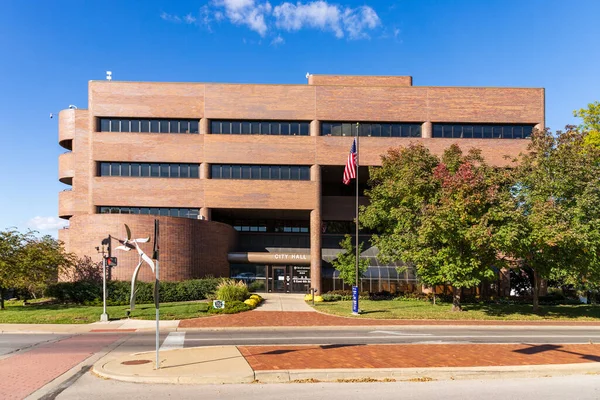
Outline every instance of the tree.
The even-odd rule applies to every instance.
[[[26,289],[34,298],[37,294],[41,294],[50,283],[57,281],[60,272],[69,268],[75,263],[75,256],[65,251],[62,243],[47,235],[40,238],[33,237],[28,240],[23,248],[22,269],[24,273],[20,287]]]
[[[340,252],[335,260],[331,261],[334,267],[339,273],[340,278],[348,285],[357,286],[356,271],[356,247],[352,244],[352,235],[345,235],[345,238],[340,242],[340,246],[344,251]],[[359,277],[362,277],[368,268],[369,264],[369,260],[364,258],[362,259],[359,258],[359,263],[358,267]],[[363,243],[359,244],[359,255],[362,251]]]
[[[582,118],[583,122],[579,127],[579,130],[583,132],[587,132],[587,136],[585,138],[585,143],[596,147],[600,147],[600,102],[596,100],[596,102],[588,104],[588,107],[573,111],[574,116],[577,117]]]
[[[502,215],[493,209],[500,206],[502,197],[500,187],[507,175],[488,166],[476,150],[472,150],[465,156],[456,144],[446,150],[441,161],[421,145],[412,145],[405,148],[390,150],[382,159],[382,167],[370,169],[372,189],[366,192],[371,204],[364,209],[362,221],[365,226],[380,231],[371,239],[380,251],[380,257],[385,261],[401,260],[415,265],[418,275],[422,282],[430,286],[451,284],[453,292],[453,311],[461,311],[460,300],[462,289],[477,286],[482,280],[494,277],[492,266],[499,263],[494,238],[497,221]]]
[[[71,281],[88,281],[102,283],[102,274],[103,270],[102,266],[102,262],[94,262],[91,257],[85,256],[77,259],[74,263],[63,269],[61,275],[64,280]]]
[[[0,309],[4,309],[4,290],[10,288],[25,289],[35,293],[57,278],[60,268],[71,265],[73,258],[71,254],[65,252],[62,244],[49,236],[38,238],[34,236],[34,232],[21,233],[12,229],[0,232]]]
[[[32,236],[29,234],[23,234],[14,230],[10,229],[5,231],[0,231],[0,310],[4,310],[4,297],[5,289],[15,287],[20,284],[24,273],[22,269],[22,265],[23,248],[26,242]]]
[[[533,272],[533,310],[538,313],[541,280],[560,276],[563,280],[566,274],[577,280],[597,281],[600,249],[600,209],[600,183],[598,179],[600,171],[600,148],[585,145],[586,134],[571,127],[565,132],[557,132],[556,137],[548,130],[533,132],[528,153],[522,155],[519,165],[514,171],[515,181],[509,201],[505,210],[510,215],[498,234],[504,252],[523,268],[530,268]]]

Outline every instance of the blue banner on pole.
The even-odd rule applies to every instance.
[[[359,293],[358,286],[353,286],[352,289],[352,302],[353,306],[352,311],[354,314],[358,314],[359,312]]]

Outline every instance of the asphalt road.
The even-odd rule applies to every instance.
[[[418,344],[455,343],[502,343],[567,344],[600,343],[600,327],[488,327],[433,327],[366,328],[362,327],[338,329],[253,329],[175,332],[160,332],[161,349],[188,347],[224,345],[284,345],[307,344]],[[45,334],[27,333],[29,334],[0,334],[0,358],[5,358],[37,345],[66,338],[73,335]],[[155,345],[155,332],[138,332],[132,334],[118,349],[124,352],[136,352],[153,350]],[[92,335],[102,335],[100,332]]]
[[[579,327],[575,328],[555,327],[470,327],[426,327],[370,328],[321,329],[316,330],[298,329],[277,330],[273,329],[238,331],[191,331],[185,333],[184,347],[191,347],[213,345],[267,345],[304,344],[396,344],[463,343],[504,343],[569,344],[600,343],[600,327]]]
[[[136,384],[100,379],[88,373],[58,395],[57,400],[102,399],[114,400],[124,398],[130,400],[155,398],[160,399],[170,398],[183,399],[235,399],[242,398],[246,400],[321,400],[342,399],[346,400],[383,399],[436,399],[441,397],[445,400],[498,400],[529,399],[562,400],[566,399],[589,400],[600,398],[600,376],[570,376],[547,378],[535,378],[451,381],[371,383],[322,383],[276,384],[216,385],[188,385]]]

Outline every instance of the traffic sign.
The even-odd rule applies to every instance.
[[[110,267],[116,267],[117,265],[117,257],[106,257],[106,265]]]

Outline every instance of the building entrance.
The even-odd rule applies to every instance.
[[[310,266],[306,265],[266,265],[267,277],[267,289],[269,292],[290,293],[308,293],[310,290]]]
[[[272,274],[270,278],[270,291],[273,292],[281,292],[279,293],[289,292],[289,276],[287,273],[287,266],[282,267],[280,266],[272,266]]]

